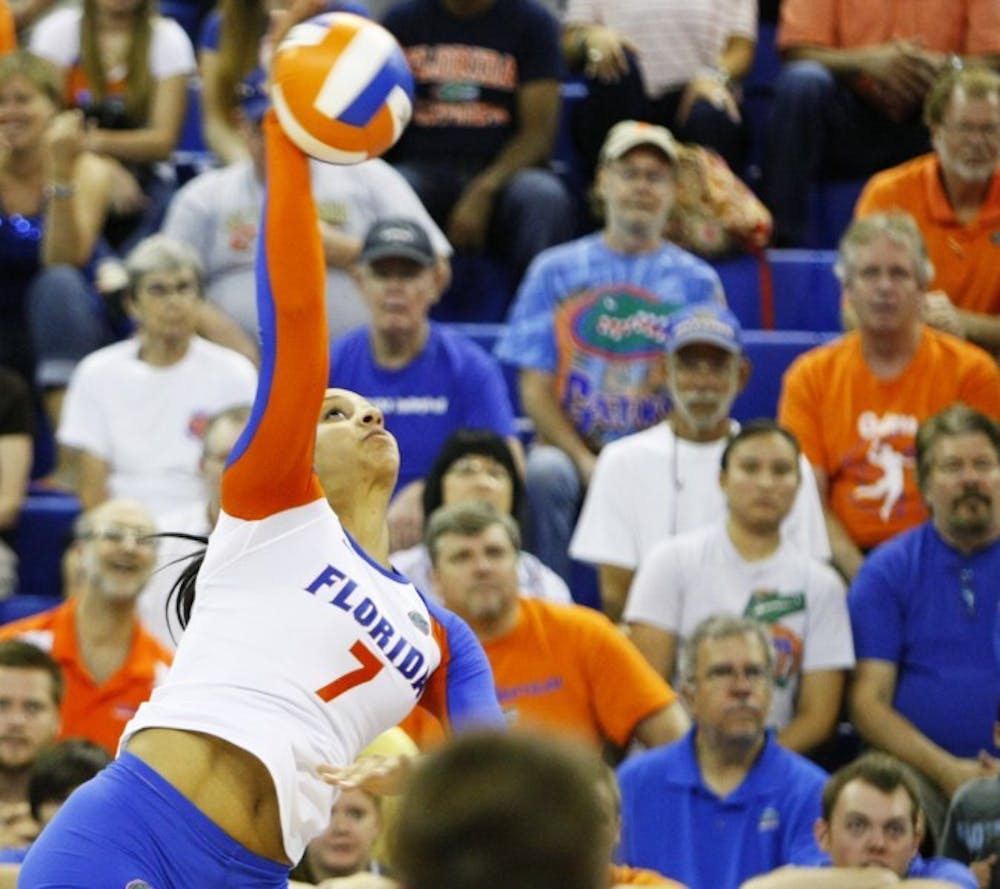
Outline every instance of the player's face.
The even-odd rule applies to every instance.
[[[59,727],[59,712],[53,697],[52,679],[46,670],[0,666],[0,773],[24,769],[32,763],[40,749],[54,739]]]
[[[446,505],[476,501],[486,502],[503,512],[510,513],[513,502],[513,482],[505,466],[487,455],[466,454],[456,460],[449,466],[442,479],[442,502]]]
[[[360,495],[366,484],[373,481],[394,487],[399,465],[399,453],[395,438],[387,431],[381,410],[357,393],[343,389],[328,389],[324,399],[317,432],[315,455],[315,466],[322,487],[328,493],[352,486]]]
[[[772,678],[769,674],[766,653],[755,635],[738,635],[703,641],[698,650],[694,683],[686,688],[686,696],[699,733],[717,743],[754,743],[762,738],[771,701]]]
[[[687,437],[698,438],[706,436],[721,437],[727,433],[732,404],[743,385],[745,372],[743,358],[709,343],[692,343],[667,356],[668,384],[679,433]]]
[[[596,186],[598,193],[605,202],[605,211],[609,226],[628,232],[648,236],[661,231],[674,200],[675,182],[673,167],[661,152],[654,148],[640,146],[630,151],[620,158],[603,165],[598,172]]]
[[[0,84],[0,138],[8,151],[29,148],[40,143],[46,128],[56,112],[56,108],[49,98],[26,77],[22,75],[15,75]]]
[[[970,98],[963,89],[957,89],[948,104],[941,123],[932,129],[932,142],[944,169],[961,180],[972,183],[984,183],[990,180],[1000,159],[1000,94],[994,93],[980,98]]]
[[[877,866],[889,869],[899,876],[905,876],[920,844],[921,834],[914,824],[912,802],[904,787],[898,787],[888,794],[859,779],[855,779],[844,786],[831,813],[830,822],[819,821],[816,827],[817,840],[821,848],[830,854],[834,867],[854,867]]]
[[[94,509],[84,533],[78,541],[80,570],[87,587],[109,602],[132,601],[137,597],[148,580],[154,566],[157,543],[155,525],[149,514],[137,504],[125,501],[111,501]]]
[[[925,290],[918,281],[916,259],[908,248],[887,236],[880,235],[867,244],[858,245],[854,250],[853,267],[844,285],[845,293],[858,318],[859,330],[873,334],[895,334],[907,330],[920,319]]]
[[[416,333],[425,325],[431,308],[440,296],[439,270],[434,266],[423,265],[409,258],[389,257],[361,265],[358,278],[363,293],[372,313],[372,330],[386,336]]]
[[[307,858],[315,875],[322,879],[351,875],[365,868],[370,860],[373,846],[381,831],[382,825],[379,809],[374,799],[362,790],[354,788],[342,790],[333,808],[329,825],[323,833],[308,845]]]
[[[930,469],[925,485],[924,495],[936,525],[950,538],[975,540],[984,536],[988,537],[1000,531],[1000,460],[989,438],[981,431],[956,435],[942,435],[933,445],[930,456]]]
[[[518,554],[503,527],[494,523],[477,535],[443,534],[436,541],[437,553],[434,568],[434,583],[446,606],[460,615],[477,629],[501,621],[508,616],[515,605],[518,591],[517,568]]]
[[[185,343],[195,334],[200,310],[200,287],[196,272],[191,269],[180,269],[172,271],[152,272],[141,277],[130,302],[131,312],[145,335],[151,338],[173,343]]]
[[[780,433],[767,433],[746,438],[731,449],[727,468],[720,473],[720,485],[726,498],[729,514],[736,523],[760,532],[775,532],[792,507],[800,480],[797,454],[789,441]]]

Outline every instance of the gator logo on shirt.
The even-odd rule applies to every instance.
[[[425,618],[418,611],[408,611],[408,617],[416,628],[421,631],[424,635],[428,635],[430,631],[429,625]]]
[[[131,880],[123,889],[155,889],[150,884],[142,880]]]
[[[667,318],[678,306],[661,301],[641,290],[622,287],[616,292],[607,292],[593,302],[580,304],[576,316],[570,323],[575,342],[589,352],[616,359],[639,360],[661,353],[665,342]]]
[[[774,831],[780,827],[780,814],[776,808],[772,806],[767,806],[762,812],[758,821],[758,832]]]

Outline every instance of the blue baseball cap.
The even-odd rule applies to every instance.
[[[685,346],[695,343],[708,343],[734,354],[743,354],[742,329],[739,321],[729,309],[716,303],[704,303],[682,309],[669,316],[665,344],[666,352],[673,353]]]

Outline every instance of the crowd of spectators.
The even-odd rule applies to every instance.
[[[894,2],[781,0],[772,47],[762,47],[758,0],[392,0],[370,6],[348,0],[328,6],[377,17],[400,41],[417,81],[413,122],[390,154],[354,167],[311,166],[326,267],[332,385],[359,391],[380,409],[400,444],[401,470],[389,514],[394,567],[470,624],[492,665],[497,696],[515,728],[548,734],[451,742],[419,707],[388,744],[393,754],[445,746],[418,768],[400,809],[361,788],[344,791],[291,884],[353,889],[562,886],[553,871],[580,874],[574,887],[654,884],[692,889],[865,889],[882,885],[1000,888],[1000,368],[1000,6],[992,0],[937,0],[906,14]],[[73,497],[80,510],[63,558],[49,609],[0,626],[0,888],[55,806],[114,754],[121,729],[168,668],[183,631],[169,615],[169,587],[218,519],[221,469],[248,418],[259,358],[254,272],[261,209],[266,71],[277,0],[156,3],[151,0],[0,0],[0,607],[19,587],[18,514],[32,497]],[[844,177],[866,182],[833,264],[846,332],[796,358],[784,374],[774,416],[739,425],[732,407],[755,371],[716,266],[670,240],[666,221],[679,193],[681,142],[711,148],[768,203],[777,248],[804,243],[811,183]],[[434,315],[458,264],[480,254],[501,265],[515,285],[493,354]],[[779,54],[769,117],[752,114],[743,87],[760,50]],[[198,176],[174,162],[190,114],[205,137]],[[32,442],[56,441],[53,466],[31,468]],[[565,84],[582,86],[586,97],[562,111]],[[474,319],[479,292],[452,293]]]

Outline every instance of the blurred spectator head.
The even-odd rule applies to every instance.
[[[347,876],[370,869],[375,844],[383,829],[382,806],[380,797],[359,788],[346,788],[341,790],[333,806],[330,822],[324,831],[309,843],[304,856],[311,879],[315,881]]]
[[[973,66],[961,68],[947,68],[934,84],[925,103],[924,115],[939,162],[946,173],[966,182],[988,183],[993,175],[1000,157],[1000,74],[985,67]]]
[[[28,796],[32,817],[43,827],[49,822],[74,789],[92,778],[111,761],[110,755],[98,745],[81,737],[59,741],[41,752],[32,767],[28,785]]]
[[[231,406],[213,415],[208,421],[204,430],[199,468],[210,507],[217,509],[220,497],[222,473],[229,456],[247,423],[252,409],[249,404]]]
[[[186,340],[193,336],[196,330],[201,310],[200,302],[204,291],[203,269],[200,258],[192,246],[165,236],[157,234],[143,240],[126,256],[125,267],[128,277],[128,291],[127,306],[140,331],[150,336]]]
[[[64,103],[63,82],[57,68],[50,62],[24,49],[19,49],[0,57],[0,88],[15,79],[20,80],[34,91],[41,94],[51,105],[54,110],[62,109]]]
[[[46,651],[23,639],[0,642],[0,775],[22,771],[31,766],[41,749],[53,741],[60,727],[59,709],[64,689],[60,667]]]
[[[675,432],[686,438],[701,440],[714,440],[728,433],[733,402],[745,386],[750,374],[750,365],[743,352],[741,327],[739,321],[726,307],[713,303],[703,303],[680,310],[669,316],[665,344],[666,351],[667,383],[675,416]]]
[[[400,881],[409,889],[564,889],[596,889],[607,884],[605,818],[594,790],[592,755],[560,738],[511,733],[468,733],[431,753],[418,766],[403,798],[393,844],[393,857]]]
[[[135,601],[148,580],[154,567],[157,542],[155,522],[149,512],[137,502],[119,499],[106,501],[81,515],[74,526],[75,545],[78,555],[76,563],[78,574],[80,595],[95,596],[109,605]]]
[[[524,494],[523,485],[508,442],[500,435],[490,430],[478,429],[463,429],[455,432],[445,441],[425,479],[425,485],[422,497],[424,515],[429,517],[439,506],[475,500],[484,501],[520,519]]]

